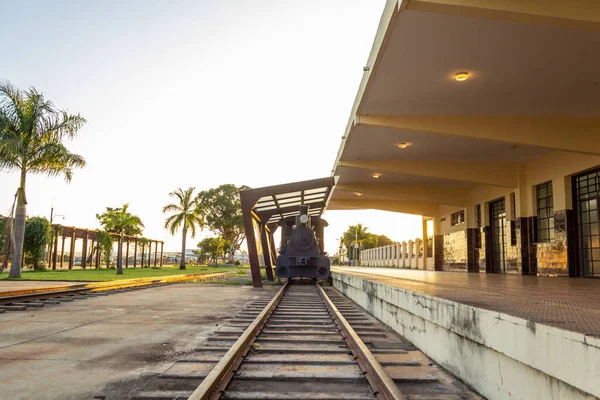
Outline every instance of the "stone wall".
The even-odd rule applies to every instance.
[[[577,251],[575,235],[575,216],[572,210],[555,211],[555,241],[548,243],[537,243],[537,217],[520,217],[513,221],[506,221],[506,273],[511,274],[556,276],[575,276],[577,272],[575,267]],[[435,270],[442,271],[477,272],[484,273],[492,271],[492,248],[493,238],[490,225],[479,228],[471,228],[434,236],[434,260]],[[385,247],[362,251],[365,256],[361,262],[367,266],[389,266],[405,268],[422,268],[423,260],[417,252],[420,246],[412,241],[404,242],[395,249]],[[515,230],[516,245],[511,245],[511,228]],[[478,234],[480,236],[481,248],[476,247]],[[412,248],[414,253],[409,252]]]
[[[573,210],[561,210],[555,212],[554,217],[555,241],[546,243],[537,243],[535,246],[535,257],[537,261],[537,274],[549,276],[569,276],[569,264],[571,264],[571,270],[575,271],[576,254],[577,250],[575,236],[575,222]]]
[[[468,268],[468,247],[467,230],[458,231],[449,233],[443,235],[441,265],[439,269],[443,271],[462,271],[466,272]]]

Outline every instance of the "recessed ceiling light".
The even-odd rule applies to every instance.
[[[464,81],[468,79],[468,73],[466,72],[458,72],[457,74],[456,72],[455,79],[458,81]]]
[[[362,196],[362,193],[360,192],[355,192],[355,195],[360,196]]]
[[[376,179],[380,178],[381,174],[377,173],[373,174],[372,177]]]
[[[408,143],[402,142],[404,143],[399,143],[398,146],[400,149],[406,149],[404,148],[408,147]]]

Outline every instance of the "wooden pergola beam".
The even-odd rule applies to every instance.
[[[313,189],[327,188],[322,203],[310,204],[312,206],[321,206],[321,215],[325,208],[331,192],[331,188],[335,185],[335,177],[323,178],[246,190],[240,192],[240,199],[241,203],[252,278],[254,287],[262,287],[258,254],[258,241],[261,242],[267,268],[267,274],[272,273],[272,266],[274,262],[271,241],[265,233],[270,217],[275,215],[298,210],[298,205],[285,207],[275,196],[300,192],[299,200],[301,204],[304,199],[304,191]],[[256,211],[262,207],[255,208],[259,200],[270,196],[275,206],[273,210]],[[255,224],[258,225],[259,233],[257,238],[255,232]]]

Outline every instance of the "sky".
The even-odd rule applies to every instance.
[[[3,18],[0,28],[0,43],[4,56],[0,63],[0,80],[7,80],[21,88],[36,87],[59,108],[83,115],[88,121],[75,140],[67,144],[71,151],[85,156],[87,167],[76,171],[70,185],[60,178],[30,175],[27,182],[28,214],[48,217],[53,204],[56,223],[93,229],[100,227],[94,215],[129,202],[131,212],[143,218],[146,237],[165,241],[165,251],[180,250],[181,238],[164,231],[162,207],[170,202],[169,193],[178,187],[204,190],[227,183],[260,187],[329,176],[386,0],[176,0],[34,1],[21,2],[0,0]],[[401,241],[419,235],[420,217],[368,210],[364,211],[326,211],[324,217],[330,224],[325,237],[328,252],[336,252],[337,240],[350,224],[363,223],[373,232]],[[0,171],[0,214],[8,215],[18,183],[18,174]],[[211,232],[204,232],[188,240],[188,249]]]

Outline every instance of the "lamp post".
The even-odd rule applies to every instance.
[[[354,246],[355,250],[354,265],[355,266],[357,266],[358,254],[358,239],[357,241],[358,224],[355,228],[355,242]]]

